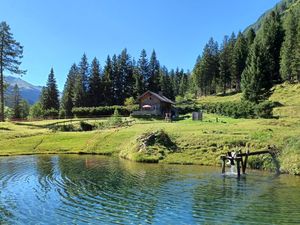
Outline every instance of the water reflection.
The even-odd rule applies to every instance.
[[[288,176],[275,177],[268,173],[253,172],[244,179],[226,178],[220,176],[220,171],[213,168],[194,166],[140,164],[109,157],[68,155],[54,156],[42,156],[11,157],[0,159],[0,224],[34,224],[38,223],[55,224],[79,224],[83,223],[104,224],[129,224],[190,224],[245,224],[296,223],[300,221],[298,206],[300,202],[300,195],[297,190],[300,186],[300,179]]]

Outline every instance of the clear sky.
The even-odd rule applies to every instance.
[[[107,55],[119,54],[123,48],[127,48],[132,57],[138,58],[141,50],[145,48],[149,56],[152,50],[155,49],[160,63],[170,69],[178,67],[187,70],[192,70],[197,57],[202,51],[205,44],[211,36],[220,43],[224,35],[243,30],[249,25],[255,22],[261,14],[275,5],[280,0],[162,0],[49,0],[2,0],[0,4],[0,21],[6,21],[10,26],[16,40],[24,46],[24,56],[22,66],[27,72],[23,79],[37,85],[44,85],[51,67],[53,67],[58,83],[59,89],[62,90],[69,68],[73,62],[78,62],[85,51],[90,61],[96,56],[103,67]]]

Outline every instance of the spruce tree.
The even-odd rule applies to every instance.
[[[86,94],[84,86],[83,78],[79,71],[75,78],[74,88],[73,93],[73,101],[74,107],[83,107],[87,105],[86,98]]]
[[[74,100],[74,90],[76,77],[77,77],[79,72],[78,69],[77,65],[74,63],[71,67],[68,74],[66,82],[64,86],[64,88],[61,103],[61,107],[65,112],[66,117],[70,117],[73,116],[72,111],[73,106],[74,108],[73,98]]]
[[[25,71],[20,70],[19,67],[21,63],[21,59],[23,55],[23,47],[13,38],[13,34],[10,32],[10,28],[8,24],[5,22],[1,22],[0,25],[0,122],[4,122],[4,85],[4,71],[7,71],[11,73],[18,74],[20,75],[25,73]]]
[[[281,21],[280,16],[278,12],[272,11],[268,17],[267,17],[262,26],[261,36],[262,40],[262,45],[264,45],[265,49],[269,55],[266,66],[268,67],[269,72],[271,75],[271,79],[273,83],[277,83],[281,81],[280,72],[279,74],[280,66],[280,51],[283,39],[283,33]]]
[[[133,71],[133,77],[134,81],[133,90],[133,97],[136,98],[143,94],[144,90],[143,85],[143,77],[141,76],[139,68],[136,66],[134,66]]]
[[[96,57],[95,57],[92,62],[91,67],[91,74],[89,78],[88,96],[89,102],[89,106],[94,107],[100,106],[103,101],[102,83],[101,78],[101,73],[100,66],[99,62]]]
[[[241,77],[242,73],[245,68],[248,52],[247,41],[244,36],[241,32],[239,32],[234,48],[233,56],[233,60],[232,64],[233,68],[233,72],[232,77],[235,88],[236,91],[240,91],[241,88],[240,87]]]
[[[150,58],[149,67],[149,73],[150,75],[149,80],[148,84],[149,83],[148,89],[154,92],[158,92],[160,88],[159,85],[159,75],[160,65],[158,59],[157,59],[155,50],[153,50]]]
[[[89,65],[87,57],[85,53],[84,53],[78,66],[79,70],[79,76],[81,76],[82,77],[78,79],[82,82],[83,94],[83,105],[81,106],[88,106],[89,102],[88,94],[89,82],[89,76],[90,72],[89,69]]]
[[[103,82],[102,80],[103,86],[103,104],[106,105],[112,105],[113,103],[113,94],[112,77],[112,62],[110,56],[107,56],[106,65],[105,63],[103,78]]]
[[[168,71],[166,67],[162,67],[160,70],[159,83],[160,90],[159,91],[165,96],[171,98],[172,96],[170,94],[170,89],[172,89],[169,83],[167,83],[168,81]]]
[[[179,86],[179,95],[183,97],[184,97],[188,90],[189,84],[188,85],[189,79],[188,81],[188,76],[185,72],[181,78]]]
[[[300,9],[298,9],[297,20],[297,40],[296,53],[295,66],[297,73],[296,71],[297,75],[297,79],[299,83],[300,81]]]
[[[268,56],[269,58],[268,52],[264,47],[259,39],[255,39],[250,51],[247,61],[246,67],[242,75],[242,80],[243,98],[246,100],[257,103],[270,97],[272,84],[271,75],[268,70]]]
[[[147,55],[145,49],[143,49],[140,54],[140,56],[137,64],[139,76],[140,74],[142,81],[142,88],[143,92],[147,90],[149,86],[149,80],[150,76],[149,69],[149,63],[147,57]]]
[[[247,32],[246,37],[248,49],[250,49],[250,48],[253,43],[256,36],[256,34],[253,28],[250,28]]]
[[[125,99],[132,96],[133,94],[133,85],[134,81],[133,76],[133,67],[130,55],[127,53],[127,49],[123,49],[119,58],[119,74],[120,78],[121,86],[120,92],[118,97],[120,98],[119,103],[119,104],[123,104]]]
[[[297,54],[300,49],[297,48],[297,33],[300,33],[300,32],[297,28],[297,18],[293,11],[291,10],[287,15],[284,26],[285,30],[285,34],[284,41],[282,45],[281,52],[280,70],[281,76],[283,80],[291,82],[297,80],[297,76],[299,71],[299,62],[297,58]]]
[[[228,41],[228,52],[229,64],[230,76],[228,80],[228,88],[231,89],[232,89],[234,77],[234,70],[235,72],[234,63],[234,48],[236,41],[236,36],[234,32],[233,31]]]
[[[48,76],[48,78],[46,86],[43,90],[42,95],[42,106],[44,110],[48,110],[53,109],[58,111],[59,109],[59,93],[57,87],[56,81],[54,75],[54,71],[52,67]]]
[[[120,56],[118,57],[115,55],[113,55],[112,60],[112,93],[112,104],[115,105],[120,105],[123,103],[122,98],[123,100],[122,93],[122,87],[123,81],[122,83],[122,78],[120,75]]]
[[[231,80],[231,69],[230,71],[231,65],[231,61],[230,63],[231,57],[230,58],[231,51],[230,53],[231,50],[229,46],[229,40],[228,36],[225,36],[222,44],[219,56],[219,75],[218,84],[224,94],[226,93],[226,89],[230,86]]]
[[[21,118],[21,110],[22,112],[21,103],[21,98],[18,85],[16,83],[13,89],[13,102],[12,100],[13,106],[13,117],[14,119],[18,119]]]

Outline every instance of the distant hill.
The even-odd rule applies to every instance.
[[[294,7],[298,4],[300,4],[300,0],[283,0],[278,3],[272,8],[268,10],[259,17],[257,21],[253,24],[249,26],[245,29],[245,33],[246,32],[251,28],[252,28],[257,32],[261,27],[261,26],[266,18],[270,13],[270,12],[274,10],[278,12],[282,15],[292,7]]]
[[[12,93],[15,85],[16,84],[17,84],[20,90],[20,94],[22,98],[26,100],[31,105],[38,101],[41,93],[42,87],[33,85],[25,81],[20,78],[15,77],[11,76],[6,76],[4,79],[6,84],[10,85],[9,86],[5,93],[6,99],[9,99],[9,95],[10,97]],[[9,100],[8,100],[7,104],[9,105]]]

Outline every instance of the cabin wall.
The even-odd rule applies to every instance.
[[[142,106],[145,105],[151,105],[152,107],[152,108],[148,110],[161,110],[161,101],[156,97],[150,94],[147,94],[140,99],[140,110],[143,110]]]

